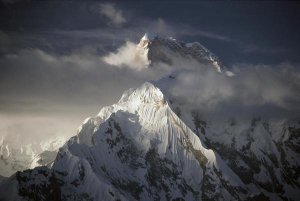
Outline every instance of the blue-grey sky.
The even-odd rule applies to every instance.
[[[171,36],[187,42],[198,41],[218,56],[227,67],[240,64],[277,66],[287,64],[297,67],[300,61],[300,52],[298,48],[300,43],[300,30],[299,26],[300,12],[300,3],[288,1],[166,1],[153,0],[149,1],[120,1],[38,0],[0,0],[0,119],[7,119],[0,127],[0,132],[7,132],[7,126],[14,126],[17,117],[23,116],[27,119],[37,117],[59,119],[68,119],[71,123],[65,132],[70,132],[70,128],[76,127],[87,116],[95,115],[102,106],[116,102],[125,89],[137,86],[148,79],[155,79],[155,74],[150,75],[145,72],[133,72],[129,69],[113,68],[103,63],[100,57],[116,49],[127,41],[137,42],[146,31],[166,36]],[[23,120],[18,119],[21,126]]]
[[[0,15],[1,39],[2,43],[6,43],[4,36],[10,37],[11,41],[7,44],[1,44],[1,52],[6,53],[12,51],[16,51],[20,48],[38,48],[57,53],[67,53],[75,48],[90,45],[98,47],[101,51],[105,51],[127,39],[136,40],[146,31],[160,32],[165,35],[172,34],[181,40],[190,41],[199,41],[219,56],[228,65],[239,62],[264,63],[299,62],[300,56],[298,49],[300,42],[300,31],[298,19],[300,19],[300,3],[287,1],[244,1],[240,2],[234,1],[140,1],[121,1],[109,2],[122,12],[123,22],[116,24],[102,14],[100,4],[106,2],[100,1],[80,1],[74,0],[60,1],[2,0]],[[154,27],[154,21],[162,20],[166,27]]]

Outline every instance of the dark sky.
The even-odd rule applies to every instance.
[[[299,22],[300,16],[300,3],[296,2],[278,1],[255,2],[247,1],[240,2],[230,1],[222,2],[214,1],[117,1],[113,4],[121,10],[126,22],[119,26],[114,26],[108,22],[107,18],[100,14],[97,5],[103,1],[49,1],[43,0],[39,1],[21,0],[2,0],[0,15],[0,25],[2,33],[12,37],[13,43],[8,45],[2,44],[1,51],[6,53],[21,48],[37,47],[47,51],[66,53],[71,50],[86,45],[101,46],[103,52],[113,44],[112,38],[115,33],[115,44],[126,39],[137,40],[141,33],[149,28],[149,22],[160,19],[173,28],[171,32],[167,32],[162,34],[172,33],[182,40],[190,41],[198,40],[218,55],[228,65],[239,62],[264,63],[299,62],[300,58],[298,47],[300,40]],[[72,34],[77,31],[85,31],[90,34],[80,33]],[[97,36],[95,29],[103,33]],[[122,32],[126,30],[123,34],[115,32]]]
[[[102,62],[100,57],[116,49],[127,41],[137,42],[145,32],[151,32],[165,36],[171,36],[187,42],[198,41],[218,56],[225,65],[229,67],[239,64],[266,65],[279,65],[283,63],[298,65],[300,61],[300,30],[299,26],[300,12],[300,3],[288,1],[225,1],[117,1],[41,0],[37,1],[29,0],[0,0],[0,118],[7,120],[0,127],[0,132],[7,132],[7,126],[13,126],[18,116],[42,117],[56,119],[67,119],[71,122],[66,132],[70,132],[70,128],[76,127],[87,116],[95,115],[102,106],[116,102],[125,89],[137,86],[144,81],[152,77],[140,72],[132,72],[127,69],[113,69]],[[23,124],[22,120],[18,120],[18,124]]]

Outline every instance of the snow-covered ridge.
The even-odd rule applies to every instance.
[[[210,64],[219,72],[221,72],[223,67],[220,61],[217,56],[212,53],[206,48],[198,42],[188,43],[182,42],[175,39],[171,37],[167,38],[161,37],[157,35],[151,34],[146,33],[141,39],[137,45],[145,50],[144,54],[148,56],[149,64],[159,62],[163,62],[167,63],[171,65],[173,61],[172,60],[178,56],[185,58],[190,57],[198,61],[199,63]]]

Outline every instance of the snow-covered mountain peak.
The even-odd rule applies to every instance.
[[[150,82],[145,82],[141,87],[135,90],[131,89],[128,90],[124,92],[118,103],[111,106],[106,107],[102,108],[97,116],[103,119],[109,115],[107,114],[113,110],[119,109],[124,110],[129,110],[133,112],[134,112],[140,107],[146,105],[155,105],[157,106],[167,104],[167,103],[163,94],[160,89]]]
[[[207,185],[203,178],[211,177],[218,182],[212,185],[220,189],[222,185],[220,179],[230,183],[231,188],[246,188],[240,179],[228,168],[223,160],[213,151],[203,147],[201,141],[185,123],[173,112],[160,89],[150,82],[146,82],[139,88],[125,92],[119,102],[111,106],[106,107],[101,110],[98,116],[87,120],[78,134],[67,143],[60,151],[52,167],[53,171],[65,174],[61,179],[71,188],[76,187],[81,192],[86,192],[97,200],[113,200],[124,195],[129,200],[152,200],[159,195],[167,198],[161,200],[174,200],[178,197],[182,197],[186,200],[198,200],[200,195],[194,192],[202,185]],[[127,179],[142,188],[137,192],[131,187],[123,188],[123,181],[127,187]],[[221,178],[218,172],[222,170],[230,178]],[[166,188],[161,188],[156,184],[161,178]],[[116,186],[105,186],[113,182]],[[86,188],[90,185],[96,188]]]
[[[146,46],[158,36],[155,34],[149,33],[145,33],[143,37],[141,38],[139,44],[137,44],[141,47],[148,47]]]
[[[95,118],[88,118],[84,123],[79,129],[78,135],[78,142],[86,144],[91,146],[92,140],[92,131],[94,127],[99,125],[113,116],[114,116],[116,112],[118,117],[122,113],[127,113],[134,114],[136,118],[130,117],[131,121],[137,118],[141,120],[152,121],[158,122],[166,115],[168,103],[160,89],[150,82],[145,82],[142,86],[135,90],[131,89],[124,92],[121,98],[117,103],[107,107],[103,107]],[[88,133],[87,130],[91,130]]]
[[[147,55],[149,65],[153,65],[155,63],[162,62],[171,65],[180,57],[184,59],[194,59],[201,64],[209,64],[213,66],[218,72],[222,72],[222,65],[220,61],[217,56],[212,53],[206,48],[198,42],[188,43],[182,42],[184,41],[179,41],[172,37],[162,37],[158,35],[146,33],[139,41],[138,46],[144,50],[144,55]]]
[[[153,84],[149,82],[146,82],[139,88],[131,93],[130,92],[124,93],[122,97],[119,102],[119,104],[122,104],[128,101],[143,103],[147,104],[157,104],[160,102],[165,102],[163,93],[162,93],[160,89],[158,88]]]

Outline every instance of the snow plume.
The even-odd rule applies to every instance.
[[[134,43],[127,41],[124,45],[119,48],[115,53],[111,53],[103,58],[104,61],[109,64],[115,66],[122,68],[123,67],[127,67],[131,68],[135,70],[141,70],[149,65],[149,63],[147,55],[147,50],[141,47]]]
[[[230,77],[220,73],[215,72],[213,69],[200,67],[192,70],[185,70],[175,74],[175,80],[169,84],[168,93],[181,104],[183,104],[191,110],[199,110],[205,113],[210,113],[216,115],[215,113],[227,115],[241,115],[246,114],[250,116],[255,115],[279,117],[286,116],[291,117],[295,117],[300,114],[300,72],[294,67],[288,64],[282,64],[277,66],[251,65],[242,65],[234,67],[236,76]]]
[[[115,5],[114,5],[110,3],[104,3],[97,5],[99,6],[99,10],[100,14],[101,14],[110,20],[113,24],[118,26],[119,25],[124,24],[126,21],[125,17],[123,15],[122,11],[116,8]]]

